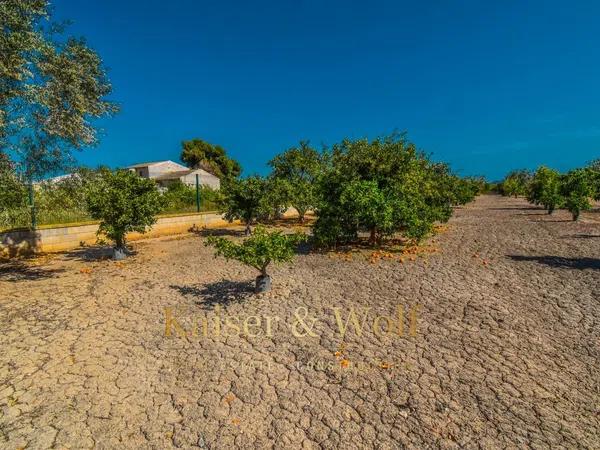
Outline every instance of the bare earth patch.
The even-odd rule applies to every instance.
[[[121,264],[102,259],[103,253],[91,249],[39,260],[0,265],[0,448],[57,448],[397,448],[600,447],[600,224],[597,213],[585,213],[580,223],[571,223],[565,211],[549,216],[519,200],[485,196],[457,211],[448,228],[430,242],[441,251],[416,257],[346,258],[315,254],[301,254],[294,264],[273,269],[274,291],[259,298],[250,294],[254,272],[236,263],[214,259],[200,236],[146,241],[137,245],[138,254]],[[342,341],[332,308],[338,306],[345,319],[351,308],[371,307],[368,326],[360,336],[351,328]],[[375,315],[397,316],[398,305],[404,306],[403,335],[378,336],[371,330]],[[216,315],[241,318],[239,333],[203,335],[202,318],[214,319]],[[316,320],[311,335],[295,336],[291,328],[303,311]],[[172,315],[189,335],[182,338],[174,326],[165,337],[165,308],[172,308]],[[254,315],[262,317],[261,327],[248,326],[249,334],[243,333],[243,319]],[[418,304],[416,336],[410,335],[410,308]],[[267,334],[264,317],[280,317]],[[297,335],[308,333],[300,324]],[[193,319],[199,325],[194,336]]]

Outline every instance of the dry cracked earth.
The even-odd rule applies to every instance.
[[[12,449],[327,448],[600,448],[600,213],[591,211],[575,224],[563,210],[551,216],[519,199],[484,196],[456,211],[447,228],[427,244],[440,250],[419,256],[394,254],[377,258],[364,251],[344,255],[303,252],[293,264],[274,267],[272,292],[256,297],[250,291],[255,272],[233,261],[215,260],[198,235],[136,243],[137,254],[121,264],[102,259],[98,249],[83,249],[72,253],[0,265],[0,448]],[[361,332],[345,321],[354,310]],[[334,310],[347,328],[343,338]]]

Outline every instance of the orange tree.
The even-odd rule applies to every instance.
[[[370,141],[366,139],[354,140],[347,139],[333,146],[318,182],[317,220],[312,231],[317,244],[323,246],[334,246],[356,240],[361,232],[369,233],[371,242],[376,244],[399,231],[409,238],[420,240],[432,231],[435,222],[446,222],[452,214],[452,204],[458,198],[456,190],[459,186],[446,166],[432,163],[427,155],[417,149],[415,145],[407,141],[404,134],[394,134]],[[469,190],[469,200],[473,196]]]

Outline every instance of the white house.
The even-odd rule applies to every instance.
[[[171,183],[178,180],[187,185],[191,186],[195,186],[196,182],[196,175],[198,175],[200,185],[207,186],[213,189],[220,189],[220,181],[218,177],[202,169],[191,169],[187,167],[169,160],[165,161],[150,162],[137,164],[127,167],[127,169],[134,171],[141,177],[153,179],[162,187],[166,187]]]

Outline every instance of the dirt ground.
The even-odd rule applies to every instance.
[[[447,227],[428,243],[427,254],[301,254],[294,263],[273,269],[273,291],[258,297],[250,293],[255,272],[236,263],[214,258],[198,235],[136,243],[137,255],[122,263],[101,259],[101,251],[91,249],[0,266],[0,448],[114,449],[223,448],[600,448],[600,212],[587,213],[575,224],[563,210],[549,216],[522,200],[485,196],[457,211]],[[350,321],[343,339],[338,320],[344,324],[353,310],[362,329],[360,334]]]

